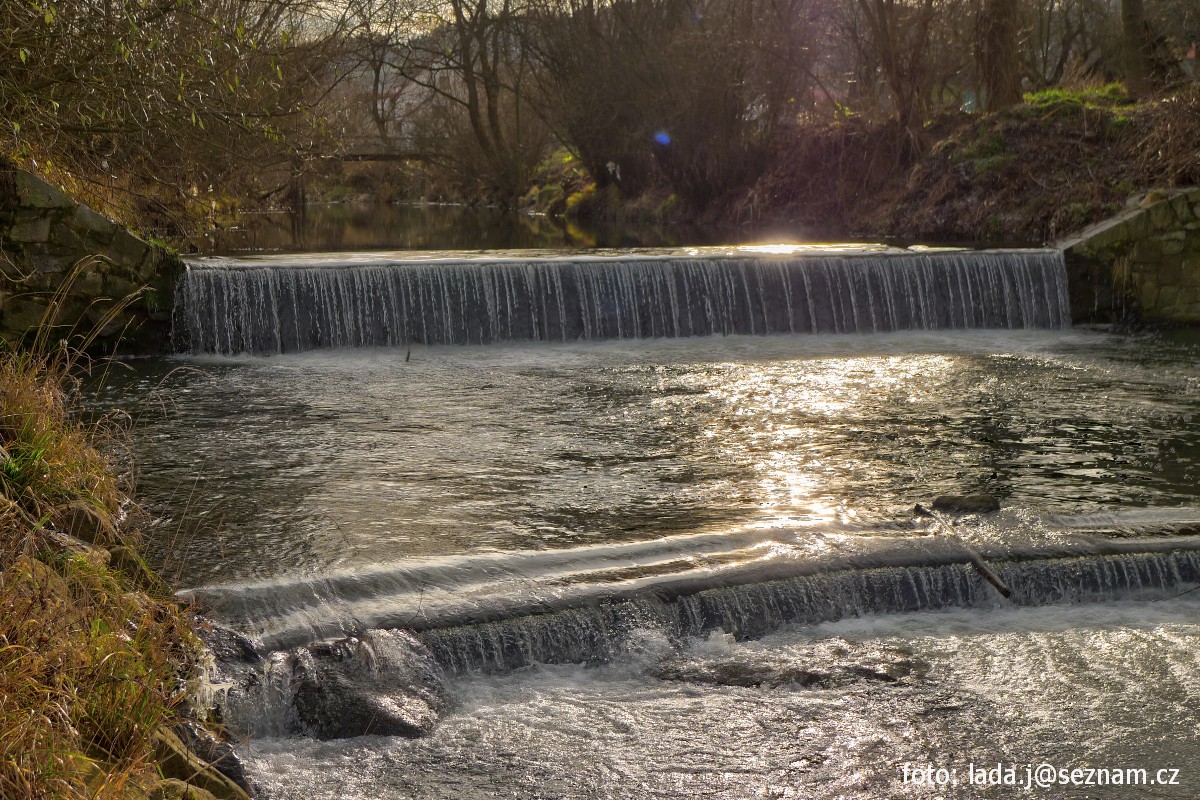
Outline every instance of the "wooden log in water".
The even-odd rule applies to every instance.
[[[968,547],[967,550],[968,554],[973,565],[985,580],[992,584],[1003,597],[1007,598],[1011,598],[1011,590],[1002,580],[982,559],[978,554]]]

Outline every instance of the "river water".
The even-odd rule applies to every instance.
[[[257,739],[246,748],[252,769],[271,797],[512,798],[826,798],[1195,797],[1198,729],[1200,603],[1184,598],[1160,603],[1107,603],[1100,606],[918,614],[868,618],[803,628],[740,644],[715,636],[663,657],[651,645],[622,662],[602,667],[538,667],[503,677],[473,678],[451,684],[454,706],[431,737],[417,741],[377,736],[328,743],[294,738]],[[1148,769],[1148,779],[1178,780],[1178,786],[1049,785],[1031,790],[969,783],[971,765],[991,770],[1000,763],[1024,783],[1028,767]],[[918,673],[892,683],[857,676],[893,664],[917,666]],[[945,786],[904,782],[905,770],[946,769]],[[806,669],[834,673],[828,682],[805,687],[794,676]]]
[[[99,401],[135,416],[139,491],[158,520],[149,532],[154,558],[179,587],[206,604],[213,619],[253,638],[264,652],[299,647],[317,638],[393,627],[417,631],[444,671],[446,704],[432,735],[414,740],[383,735],[320,742],[291,728],[242,719],[242,729],[259,734],[241,748],[253,780],[272,798],[1011,797],[1014,789],[969,783],[970,767],[1031,767],[1181,769],[1151,787],[1061,785],[1032,790],[1039,797],[1196,797],[1200,792],[1199,701],[1196,532],[1200,527],[1200,340],[1185,334],[1074,330],[960,330],[441,345],[326,350],[267,356],[187,356],[135,363],[109,380]],[[954,520],[914,517],[913,507],[940,494],[973,492],[1000,497],[1000,513]],[[967,545],[985,556],[1014,591],[1007,601],[951,553]],[[905,779],[925,766],[947,769],[945,786]]]
[[[583,224],[492,208],[442,204],[394,204],[370,202],[311,204],[302,212],[245,212],[223,220],[200,242],[206,254],[241,255],[256,253],[331,252],[389,250],[420,250],[546,248],[643,247],[713,244],[728,240],[721,231],[680,224],[661,226],[642,224]]]

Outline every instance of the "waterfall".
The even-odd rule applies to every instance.
[[[178,352],[274,354],[317,349],[426,344],[478,344],[502,341],[561,341],[703,336],[718,334],[869,333],[916,329],[979,328],[1058,328],[1070,325],[1066,278],[1061,252],[1049,250],[973,251],[818,251],[801,255],[610,256],[434,260],[346,257],[274,262],[211,260],[190,262],[176,289],[173,335]]]
[[[846,570],[768,582],[716,588],[666,601],[654,597],[492,622],[425,631],[419,636],[448,673],[505,671],[537,663],[605,662],[622,653],[634,631],[659,630],[675,641],[723,630],[739,639],[757,638],[789,624],[810,624],[859,616],[950,608],[991,608],[1010,603],[1031,606],[1161,595],[1200,581],[1200,551],[1169,552],[1011,562],[993,566],[1015,593],[1010,600],[1002,600],[969,564]]]

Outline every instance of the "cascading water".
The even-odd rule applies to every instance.
[[[767,662],[696,658],[698,643],[717,635],[732,642],[763,637],[794,625],[812,626],[841,620],[965,608],[1001,610],[1018,606],[1170,598],[1200,585],[1200,543],[1194,536],[1129,542],[1092,541],[1007,554],[1017,559],[991,564],[1014,592],[1004,600],[970,564],[953,562],[963,551],[954,543],[929,551],[929,563],[821,570],[791,578],[723,585],[729,578],[711,574],[704,577],[714,587],[671,597],[670,581],[624,599],[576,604],[562,596],[560,610],[530,614],[516,596],[508,608],[492,607],[489,621],[462,624],[455,614],[442,618],[413,613],[407,621],[421,632],[343,628],[335,639],[331,628],[312,628],[308,643],[277,651],[278,639],[250,658],[251,645],[243,640],[238,655],[225,661],[225,692],[220,700],[225,721],[244,734],[259,736],[313,735],[323,740],[369,734],[420,738],[433,732],[444,703],[447,677],[458,680],[551,664],[596,664],[634,657],[647,673],[666,680],[752,686],[777,683],[819,687],[863,680],[896,681],[925,671],[923,664],[903,652],[848,665],[829,652],[809,664],[771,658]],[[262,586],[209,591],[203,598],[218,619],[232,607],[241,609],[237,627],[248,628],[247,612],[266,596]],[[858,562],[868,564],[904,558],[903,549],[885,549]],[[317,586],[278,587],[292,606]],[[377,575],[367,584],[388,585],[387,575]],[[350,581],[365,596],[364,582]]]
[[[703,336],[718,334],[859,333],[956,328],[1062,328],[1069,324],[1065,269],[1059,251],[869,251],[750,256],[735,253],[669,256],[634,255],[599,257],[421,261],[385,258],[231,261],[221,259],[190,263],[176,290],[174,326],[176,349],[193,353],[283,353],[326,348],[485,343],[504,341],[561,341]]]
[[[470,599],[460,605],[439,605],[410,581],[420,581],[421,567],[414,565],[368,575],[331,576],[318,582],[219,587],[188,595],[210,609],[212,617],[251,635],[267,651],[364,634],[376,628],[414,630],[443,668],[452,673],[507,671],[537,663],[603,662],[621,654],[633,634],[651,629],[676,642],[721,631],[740,639],[760,637],[785,626],[864,616],[949,608],[993,608],[1009,605],[1036,605],[1170,595],[1200,583],[1200,541],[1190,537],[1126,542],[1083,541],[1069,547],[1032,547],[995,554],[994,569],[1013,592],[1003,600],[969,561],[961,545],[939,541],[917,549],[885,544],[847,561],[827,560],[806,563],[788,558],[655,577],[644,581],[609,583],[582,575],[577,583],[564,582],[552,598],[531,598],[511,589],[512,578],[501,556],[475,574],[460,574],[458,584],[439,587]],[[494,583],[492,595],[482,589],[481,579]]]

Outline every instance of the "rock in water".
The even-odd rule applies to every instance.
[[[186,720],[175,728],[175,733],[190,751],[198,756],[252,797],[254,792],[246,775],[241,759],[228,741],[223,741],[201,725]]]
[[[374,631],[361,638],[351,638],[301,649],[293,655],[293,707],[299,720],[319,739],[346,738],[371,734],[414,738],[427,735],[435,726],[443,699],[442,674],[431,653],[412,635],[398,631]]]
[[[982,514],[994,512],[1000,510],[1000,502],[995,496],[984,494],[971,494],[967,495],[942,495],[934,499],[932,506],[934,511],[950,514]]]
[[[258,647],[253,641],[230,629],[199,616],[195,616],[193,627],[199,637],[217,662],[222,665],[260,665],[263,660]]]
[[[923,678],[931,667],[916,655],[901,648],[852,644],[838,639],[813,644],[807,653],[794,651],[776,655],[752,648],[741,649],[722,654],[686,652],[666,658],[651,669],[650,674],[662,680],[738,687],[775,687],[788,685],[803,688],[827,689],[867,682],[894,684]]]

